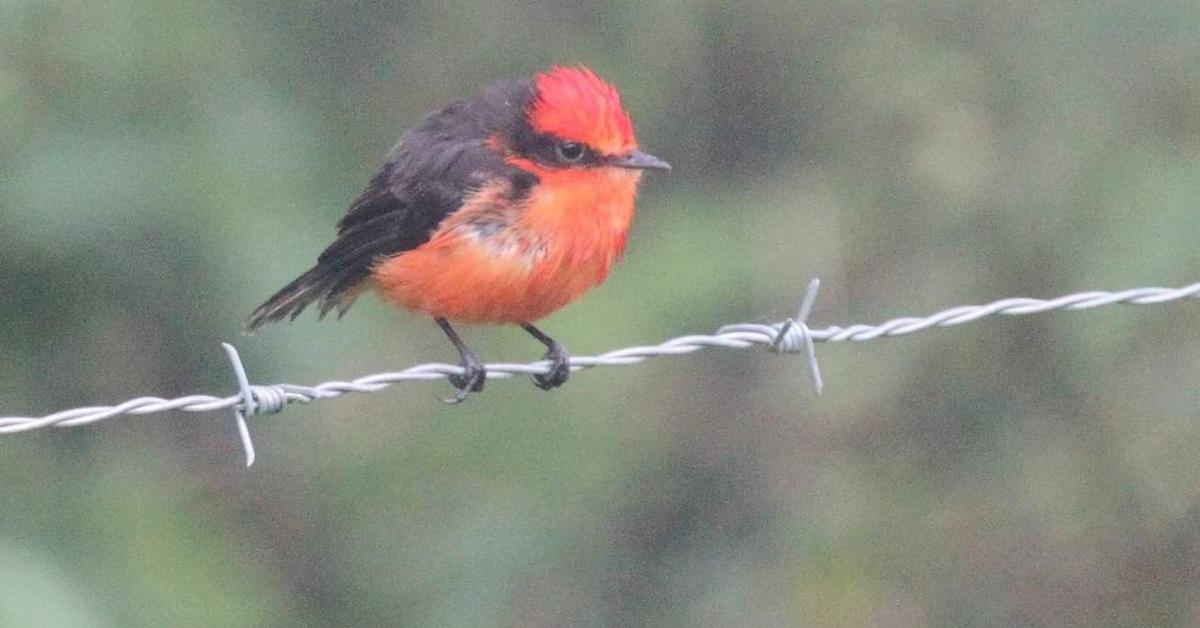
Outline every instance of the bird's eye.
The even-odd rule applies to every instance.
[[[561,142],[555,145],[557,155],[560,160],[565,162],[572,163],[577,162],[582,159],[586,151],[584,145],[574,142]]]

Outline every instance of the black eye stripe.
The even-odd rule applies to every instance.
[[[527,126],[516,131],[509,139],[510,151],[548,167],[557,168],[572,168],[598,166],[604,163],[604,159],[587,145],[581,142],[545,133],[537,133]]]
[[[600,162],[598,154],[585,144],[575,141],[549,135],[540,135],[538,143],[538,147],[535,152],[538,160],[548,165],[566,168],[575,167],[593,166]]]
[[[585,155],[587,151],[586,147],[579,143],[567,141],[565,142],[558,142],[556,145],[556,153],[560,160],[571,163],[579,162]]]

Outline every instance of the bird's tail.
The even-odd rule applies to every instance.
[[[368,273],[360,270],[354,271],[338,270],[327,265],[318,264],[277,292],[251,314],[247,323],[247,332],[252,333],[265,324],[286,319],[293,320],[312,303],[318,302],[319,315],[322,319],[330,310],[337,309],[339,318],[347,311],[365,287]]]

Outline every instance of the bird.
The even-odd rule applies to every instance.
[[[483,390],[487,375],[485,366],[450,323],[518,325],[546,348],[547,372],[532,375],[537,386],[548,391],[568,381],[571,360],[565,347],[533,324],[603,282],[625,250],[642,173],[646,170],[671,170],[669,163],[641,150],[618,90],[585,66],[555,66],[529,77],[499,81],[474,95],[429,113],[403,134],[361,194],[349,206],[336,225],[336,237],[319,255],[314,266],[271,296],[248,317],[247,329],[251,334],[267,323],[294,319],[314,303],[321,319],[334,309],[340,319],[363,292],[374,291],[385,302],[432,318],[458,351],[462,373],[448,377],[457,392],[446,402],[457,403]]]

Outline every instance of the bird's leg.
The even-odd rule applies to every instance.
[[[470,392],[479,392],[484,388],[487,374],[484,365],[479,359],[462,341],[446,319],[441,317],[434,317],[436,321],[459,352],[464,373],[460,375],[450,375],[449,382],[458,389],[453,398],[442,400],[448,403],[462,403]]]
[[[570,373],[569,355],[562,345],[531,324],[523,323],[521,327],[546,346],[548,350],[544,357],[550,361],[549,372],[545,374],[535,374],[531,376],[538,387],[544,390],[548,390],[562,385],[567,381]]]

